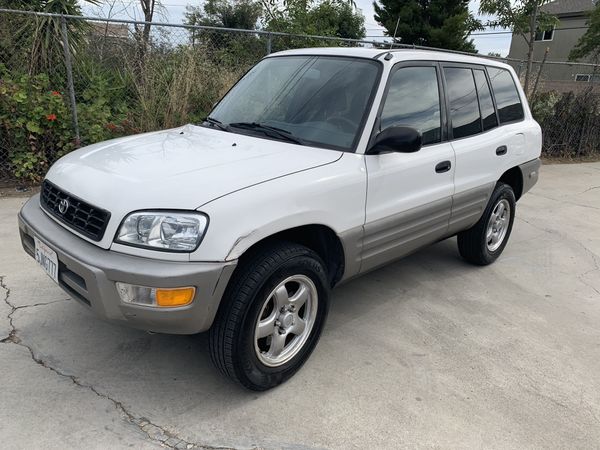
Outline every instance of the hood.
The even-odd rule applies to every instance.
[[[56,185],[94,205],[111,212],[111,223],[102,242],[97,244],[103,245],[107,235],[116,231],[115,221],[120,222],[125,215],[132,211],[143,209],[182,209],[193,210],[212,200],[238,190],[279,177],[336,161],[343,155],[337,151],[321,149],[190,125],[179,128],[116,139],[92,145],[70,153],[55,163],[48,172],[47,178]]]

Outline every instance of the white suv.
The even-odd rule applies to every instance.
[[[155,332],[190,334],[210,330],[210,350],[214,363],[225,374],[250,389],[266,390],[291,377],[309,356],[318,341],[326,319],[331,287],[442,239],[457,235],[459,252],[467,261],[480,265],[490,264],[502,253],[512,229],[516,202],[538,179],[541,132],[531,113],[513,70],[505,64],[477,57],[430,51],[331,48],[286,51],[265,57],[228,92],[203,123],[95,144],[65,156],[50,168],[39,196],[32,197],[19,214],[19,224],[24,248],[68,294],[104,318]]]

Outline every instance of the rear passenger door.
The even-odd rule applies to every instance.
[[[446,235],[451,210],[455,161],[452,147],[446,139],[446,123],[439,64],[433,62],[408,62],[395,65],[389,76],[386,91],[379,110],[379,116],[373,135],[391,126],[406,126],[415,128],[422,133],[423,147],[415,153],[389,153],[365,156],[368,178],[366,213],[362,254],[362,271],[368,270],[404,255],[422,246],[436,241]]]
[[[489,71],[485,66],[444,63],[442,67],[449,120],[448,134],[456,156],[455,181],[455,190],[449,228],[449,235],[472,226],[481,217],[496,182],[504,172],[510,168],[510,155],[523,150],[524,137],[516,123],[523,119],[522,105],[514,103],[507,80],[512,83],[512,77],[507,70],[494,68]],[[499,115],[496,106],[496,101],[501,101],[504,114]],[[497,100],[491,88],[495,84],[500,94]],[[517,92],[513,83],[512,88]]]

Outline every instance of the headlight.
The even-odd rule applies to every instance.
[[[192,252],[198,247],[207,228],[208,218],[203,213],[191,212],[145,211],[133,213],[127,216],[121,225],[117,234],[116,242],[130,245],[177,252]]]

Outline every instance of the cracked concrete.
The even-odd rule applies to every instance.
[[[0,343],[5,344],[15,344],[27,350],[32,360],[37,364],[49,370],[60,377],[68,379],[75,385],[80,388],[87,389],[97,396],[112,403],[115,409],[124,420],[144,433],[149,441],[152,441],[164,447],[175,449],[187,449],[200,448],[201,446],[184,440],[174,434],[143,417],[137,417],[131,412],[119,401],[112,398],[108,395],[101,392],[93,386],[83,382],[77,377],[63,372],[35,354],[33,348],[23,342],[19,336],[18,331],[15,325],[13,316],[17,311],[28,308],[35,308],[49,305],[64,301],[69,301],[69,299],[51,301],[19,306],[14,306],[10,300],[10,290],[4,281],[4,277],[0,277],[0,286],[4,292],[4,303],[9,307],[9,312],[6,316],[9,326],[8,332],[4,338],[0,339]]]
[[[66,373],[36,354],[33,348],[21,340],[15,322],[14,314],[21,310],[46,306],[62,302],[71,302],[68,298],[43,302],[31,303],[25,303],[18,306],[13,303],[11,297],[11,290],[5,280],[6,276],[0,275],[0,289],[2,290],[4,307],[8,312],[5,316],[7,325],[0,336],[0,344],[12,344],[25,348],[33,362],[58,376],[69,380],[79,388],[86,389],[95,395],[111,403],[116,411],[122,418],[126,422],[137,428],[149,441],[158,444],[162,447],[177,449],[207,448],[180,438],[173,433],[143,417],[138,417],[131,412],[119,401],[114,399],[109,395],[101,392],[95,387],[80,380],[77,376]]]
[[[0,375],[0,435],[10,448],[204,448],[384,448],[417,447],[593,448],[600,440],[600,231],[599,163],[543,166],[540,183],[519,202],[514,231],[503,257],[490,267],[471,267],[458,260],[453,238],[336,289],[327,328],[313,356],[298,375],[280,388],[260,394],[243,390],[223,379],[211,366],[205,336],[152,335],[101,321],[63,294],[19,247],[15,215],[23,199],[0,199],[0,237],[6,244],[0,257]]]
[[[0,295],[4,300],[0,302],[0,342],[1,342],[9,338],[13,329],[11,322],[10,316],[14,310],[10,304],[8,300],[10,293],[8,289],[4,284],[4,277],[0,277]]]
[[[108,395],[101,392],[93,386],[83,382],[76,376],[67,374],[36,355],[31,347],[22,342],[13,323],[13,314],[20,309],[30,308],[48,305],[59,302],[61,300],[45,303],[41,303],[30,305],[26,305],[19,307],[13,307],[8,301],[8,296],[4,299],[12,308],[12,312],[8,316],[12,327],[8,337],[1,341],[0,343],[12,343],[20,346],[26,349],[29,353],[32,360],[37,364],[49,370],[59,376],[68,379],[75,385],[80,388],[87,389],[97,396],[112,403],[115,409],[125,421],[136,427],[146,435],[149,440],[160,444],[164,447],[176,449],[186,449],[199,448],[199,446],[181,439],[174,435],[174,434],[142,417],[137,417],[131,412],[119,401],[114,399]]]

